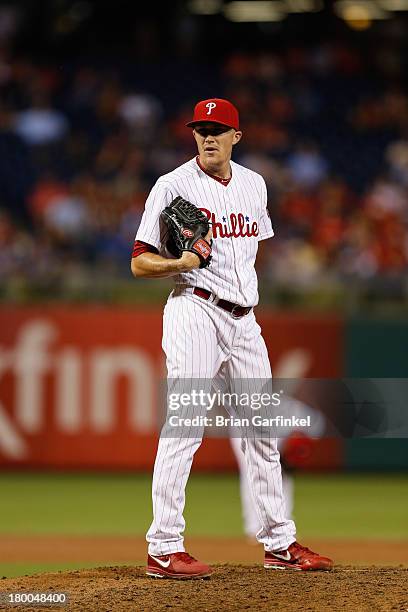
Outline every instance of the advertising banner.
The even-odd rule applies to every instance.
[[[153,463],[157,444],[159,416],[163,414],[161,387],[165,378],[165,362],[161,344],[162,322],[160,309],[141,308],[41,306],[37,308],[0,308],[0,467],[120,469],[150,469]],[[342,352],[342,323],[334,317],[310,317],[259,312],[258,317],[270,354],[274,375],[282,378],[333,377],[341,374]],[[197,453],[194,466],[200,469],[228,469],[235,467],[235,459],[226,438],[212,438],[210,434]],[[321,452],[317,449],[311,465],[335,466],[342,462],[340,441],[329,444],[325,440]]]

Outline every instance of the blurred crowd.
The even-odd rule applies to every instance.
[[[149,86],[139,73],[122,69],[119,61],[115,70],[91,63],[65,66],[22,57],[0,60],[0,273],[3,294],[8,283],[38,283],[54,289],[68,284],[91,284],[94,277],[129,279],[129,256],[147,195],[156,178],[195,155],[191,131],[185,127],[197,98],[216,96],[230,98],[240,110],[244,136],[234,153],[234,160],[260,172],[267,182],[270,208],[276,236],[260,254],[260,277],[268,282],[306,289],[327,282],[346,287],[349,282],[362,283],[378,280],[386,289],[388,281],[404,286],[408,265],[408,94],[399,81],[367,70],[363,55],[334,43],[306,48],[291,48],[283,53],[232,54],[216,69],[213,83],[206,88],[204,67],[199,96],[192,87],[189,96],[159,88],[164,65],[156,65],[155,86]],[[200,77],[200,65],[190,69]]]

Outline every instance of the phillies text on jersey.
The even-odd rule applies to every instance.
[[[232,176],[227,185],[215,180],[200,168],[195,157],[173,171],[159,178],[148,196],[142,220],[136,235],[136,240],[145,242],[164,252],[164,240],[166,229],[160,225],[160,213],[178,195],[190,201],[203,211],[212,224],[213,238],[212,260],[209,268],[196,270],[178,275],[175,279],[177,285],[199,286],[212,292],[220,298],[245,306],[255,306],[258,301],[258,288],[257,277],[254,266],[258,247],[258,242],[273,236],[272,224],[267,209],[267,193],[264,179],[257,173],[231,161]]]

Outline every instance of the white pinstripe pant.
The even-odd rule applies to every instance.
[[[163,341],[169,380],[199,379],[208,381],[208,390],[218,374],[228,380],[231,392],[237,390],[234,381],[271,378],[271,370],[266,347],[253,312],[239,319],[234,319],[229,313],[191,293],[177,295],[173,293],[169,298],[164,312]],[[153,506],[153,520],[146,537],[149,544],[149,555],[163,555],[184,551],[183,536],[185,525],[183,514],[185,499],[185,489],[192,463],[194,454],[201,444],[204,428],[194,428],[189,436],[169,437],[162,434],[159,442],[154,469],[152,490]],[[263,543],[266,550],[285,550],[295,539],[295,526],[292,520],[287,520],[283,495],[280,460],[276,439],[268,436],[262,438],[242,435],[249,483],[256,505],[261,528],[257,535],[258,542]],[[234,416],[243,417],[242,410]],[[197,415],[196,409],[187,416]]]

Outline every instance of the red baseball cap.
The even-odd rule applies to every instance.
[[[189,127],[194,127],[196,124],[206,122],[212,122],[217,123],[239,130],[239,113],[235,106],[230,102],[228,100],[216,98],[211,98],[197,103],[194,109],[194,115],[192,121],[186,124]]]

